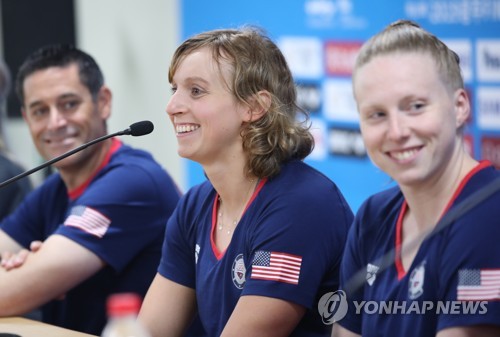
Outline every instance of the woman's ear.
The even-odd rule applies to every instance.
[[[250,99],[250,106],[247,115],[246,122],[252,122],[258,120],[268,112],[271,106],[272,98],[270,93],[266,90],[261,90],[255,95]]]
[[[470,102],[467,94],[465,90],[461,89],[455,92],[455,100],[456,124],[457,129],[463,128],[463,127],[470,116]]]

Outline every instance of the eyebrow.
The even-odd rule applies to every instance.
[[[57,100],[69,98],[79,98],[80,96],[74,93],[67,93],[57,97]],[[27,105],[27,108],[32,108],[36,107],[40,105],[43,105],[43,101],[42,100],[38,100],[33,102]]]
[[[183,81],[188,83],[193,82],[203,82],[203,83],[208,85],[210,83],[207,80],[201,77],[197,76],[192,76],[194,77],[188,77]]]

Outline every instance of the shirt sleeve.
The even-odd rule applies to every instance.
[[[352,214],[335,189],[330,187],[309,192],[281,194],[270,200],[262,212],[253,216],[257,217],[251,234],[247,252],[248,260],[246,282],[241,295],[257,295],[278,298],[296,303],[310,309],[317,303],[319,295],[338,290],[339,266],[347,232],[352,220]]]
[[[497,241],[500,236],[499,216],[500,194],[496,195],[462,216],[457,222],[451,225],[448,231],[447,245],[443,249],[440,278],[442,300],[457,304],[461,308],[455,314],[440,314],[438,321],[438,330],[458,326],[467,326],[483,324],[490,324],[500,326],[500,246]]]
[[[121,165],[95,179],[80,197],[73,202],[63,223],[54,233],[63,235],[75,241],[93,252],[119,272],[141,251],[163,237],[167,220],[173,209],[166,201],[166,191],[173,188],[166,179],[162,180],[165,184],[158,184],[158,177],[151,176],[158,173],[146,170],[137,165]],[[161,247],[161,240],[158,245],[158,254]]]

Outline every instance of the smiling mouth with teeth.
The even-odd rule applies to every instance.
[[[68,138],[56,139],[46,139],[44,140],[47,145],[56,146],[64,146],[71,145],[74,141],[74,137],[66,137]]]
[[[191,132],[198,129],[199,127],[199,125],[180,125],[176,126],[176,133],[179,134]]]
[[[391,153],[391,156],[396,159],[399,160],[404,160],[408,159],[418,152],[418,149],[410,149],[412,150],[407,150],[399,152],[395,152]]]

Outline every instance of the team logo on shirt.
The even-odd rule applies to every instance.
[[[425,271],[425,260],[424,262],[413,270],[411,274],[409,279],[408,298],[413,300],[417,298],[423,294],[423,290]]]
[[[246,273],[246,268],[244,263],[243,254],[238,254],[240,255],[237,255],[233,263],[232,268],[232,279],[234,284],[238,289],[242,289],[245,283],[246,279],[245,277]]]
[[[197,264],[200,250],[200,245],[198,244],[196,244],[195,249],[195,264]]]
[[[375,265],[368,263],[367,265],[367,269],[366,280],[368,284],[368,285],[372,286],[376,278],[376,275],[379,269],[379,267]]]

